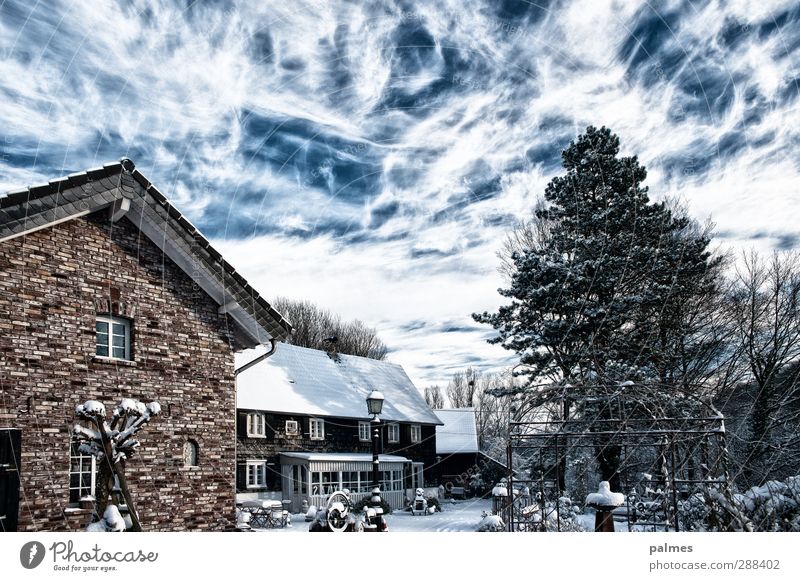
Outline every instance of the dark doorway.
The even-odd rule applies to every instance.
[[[17,429],[0,429],[0,532],[9,532],[17,530],[19,501],[21,430]]]

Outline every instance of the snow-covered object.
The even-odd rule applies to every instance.
[[[318,507],[311,505],[305,515],[305,519],[307,522],[311,522],[315,520],[318,509],[316,508]]]
[[[287,458],[291,458],[305,460],[311,462],[321,462],[325,461],[332,462],[368,462],[371,464],[373,458],[372,454],[362,453],[346,453],[304,452],[282,452],[281,455]],[[379,463],[407,463],[411,461],[407,458],[402,456],[383,454],[379,454]]]
[[[618,507],[623,505],[625,501],[625,496],[621,493],[617,493],[611,492],[609,482],[603,480],[599,485],[598,492],[587,495],[586,500],[586,505],[599,506]]]
[[[439,424],[440,420],[426,404],[423,396],[399,365],[367,358],[341,354],[334,360],[326,352],[282,343],[273,355],[240,373],[236,380],[237,406],[241,409],[267,410],[278,413],[306,414],[321,417],[331,416],[361,418],[367,418],[366,395],[374,389],[381,391],[386,398],[380,420],[433,424]],[[236,364],[239,368],[264,352],[254,348],[236,356]]]
[[[501,532],[505,530],[505,525],[502,519],[499,515],[485,515],[477,527],[477,532]]]
[[[107,507],[104,513],[103,519],[97,522],[88,524],[85,531],[89,532],[121,532],[125,530],[125,522],[117,506],[112,504]]]
[[[92,416],[104,417],[106,413],[105,406],[101,402],[94,400],[89,400],[82,404],[78,405],[76,408],[76,414],[80,414],[80,413]]]
[[[435,414],[445,425],[436,427],[436,453],[441,455],[455,453],[478,453],[479,451],[475,412],[474,408],[435,410]]]
[[[504,484],[500,483],[495,486],[492,490],[492,497],[508,497],[508,489]]]
[[[252,513],[245,511],[238,510],[236,514],[236,518],[237,526],[241,526],[248,525],[248,527],[252,517]]]
[[[114,463],[132,456],[140,444],[138,440],[131,438],[150,420],[161,413],[161,408],[157,401],[146,405],[129,398],[123,398],[114,409],[110,425],[105,416],[106,408],[102,403],[91,399],[75,407],[75,413],[77,417],[90,423],[91,429],[77,423],[73,429],[73,434],[80,443],[79,450],[83,453],[92,455],[99,459],[104,458],[106,450],[104,440],[108,442],[113,454],[112,459]]]

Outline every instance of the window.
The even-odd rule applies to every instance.
[[[309,432],[311,440],[324,440],[325,435],[324,428],[324,421],[320,419],[309,419]]]
[[[97,469],[95,456],[83,454],[79,450],[79,445],[73,441],[71,446],[70,461],[69,486],[70,503],[75,504],[79,503],[82,498],[89,497],[94,500],[95,488]]]
[[[372,491],[372,472],[368,471],[360,471],[360,484],[358,492],[363,493]]]
[[[359,471],[342,471],[342,489],[348,489],[351,493],[358,492],[359,488]]]
[[[399,425],[395,423],[393,424],[388,424],[388,441],[391,443],[396,443],[400,441],[399,432]]]
[[[287,436],[298,435],[299,429],[298,422],[293,420],[287,420],[285,423],[285,432]]]
[[[194,467],[198,466],[199,450],[198,445],[195,441],[190,439],[184,445],[184,466]]]
[[[254,460],[250,461],[247,461],[247,488],[261,488],[266,486],[266,465],[264,460]]]
[[[312,495],[328,495],[332,494],[338,490],[341,490],[340,475],[339,471],[327,471],[325,472],[312,472]]]
[[[370,422],[359,422],[358,426],[359,440],[362,441],[371,441],[370,432]]]
[[[131,360],[130,341],[130,329],[131,325],[129,320],[117,317],[105,316],[98,316],[96,320],[96,355],[100,357],[105,357],[126,360]]]
[[[381,491],[397,491],[403,489],[403,478],[401,470],[382,470],[380,474],[381,484]]]
[[[410,439],[412,443],[417,443],[421,441],[421,425],[410,425]]]
[[[257,412],[252,412],[247,414],[247,437],[265,437],[265,418],[263,413]]]

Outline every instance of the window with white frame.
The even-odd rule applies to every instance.
[[[362,441],[367,442],[371,440],[370,431],[370,422],[359,422],[358,426],[359,440]]]
[[[324,440],[325,435],[324,426],[324,421],[321,419],[313,419],[313,418],[309,420],[309,434],[311,440]]]
[[[410,439],[412,443],[417,443],[421,441],[421,425],[410,425]]]
[[[395,443],[399,442],[400,438],[400,434],[399,425],[395,423],[390,423],[392,424],[388,424],[387,431],[388,429],[388,441],[391,443]]]
[[[266,464],[265,460],[247,460],[247,488],[262,488],[266,486]]]
[[[247,414],[247,437],[265,437],[266,434],[265,429],[265,415],[260,412],[252,412]]]
[[[75,504],[79,503],[81,499],[90,497],[94,499],[97,468],[96,460],[94,456],[81,453],[77,442],[71,443],[70,458],[69,489],[69,499],[70,503]]]
[[[287,420],[285,423],[285,435],[289,436],[299,435],[299,426],[298,421],[294,420]]]
[[[118,317],[108,316],[97,316],[96,321],[96,355],[100,357],[104,357],[123,360],[131,360],[130,337],[131,324],[130,320]]]

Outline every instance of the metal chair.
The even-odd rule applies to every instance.
[[[279,527],[283,528],[286,524],[288,512],[283,510],[282,505],[277,505],[269,508],[269,522],[270,526],[275,527]]]

